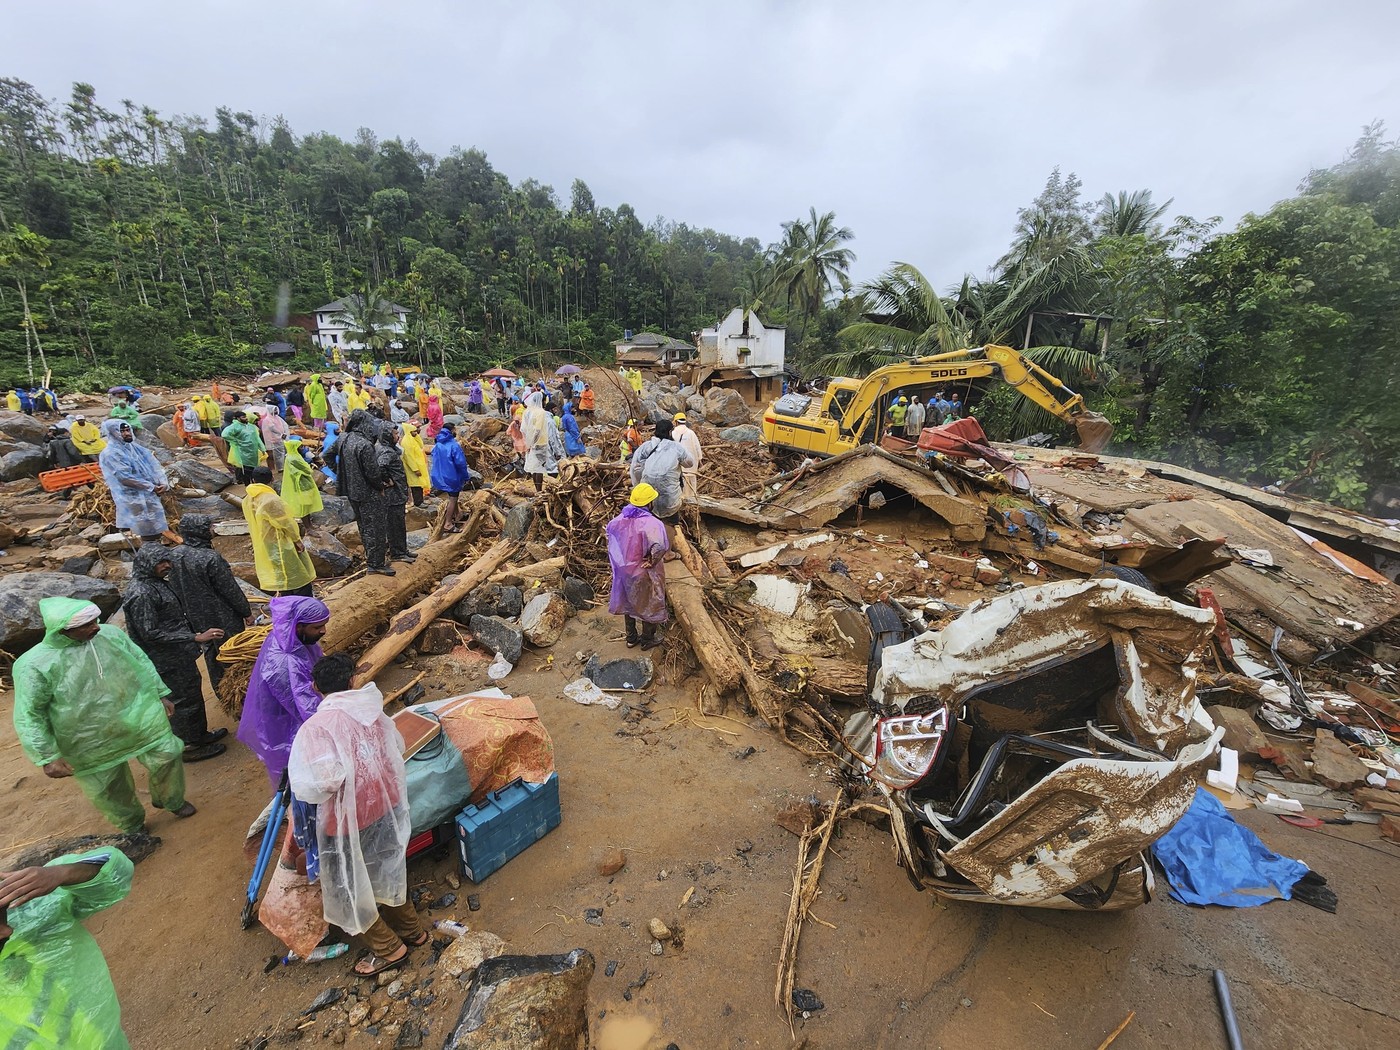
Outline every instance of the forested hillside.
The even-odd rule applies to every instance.
[[[854,233],[814,208],[761,240],[642,218],[627,204],[601,205],[581,180],[565,199],[530,178],[514,183],[475,148],[434,158],[412,143],[360,131],[353,143],[220,108],[213,117],[166,117],[128,100],[109,107],[84,83],[65,102],[49,101],[24,82],[0,79],[0,383],[25,382],[51,368],[59,387],[176,379],[254,363],[263,342],[306,339],[288,320],[351,292],[396,301],[412,310],[406,358],[458,373],[554,347],[603,358],[624,329],[654,329],[682,338],[738,305],[758,305],[767,320],[788,324],[789,362],[804,373],[860,372],[890,359],[996,341],[1024,347],[1118,424],[1117,447],[1360,507],[1387,495],[1400,449],[1400,372],[1395,355],[1400,307],[1400,152],[1374,124],[1336,167],[1300,174],[1299,194],[1222,232],[1215,221],[1170,216],[1170,203],[1143,189],[1087,196],[1075,175],[1052,172],[1043,192],[1016,215],[987,215],[985,222],[1011,230],[1011,245],[982,275],[926,274],[904,263],[852,288]],[[994,437],[1015,437],[1055,425],[1010,391],[991,384],[969,398]]]

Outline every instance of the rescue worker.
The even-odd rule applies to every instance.
[[[247,410],[244,414],[236,418],[223,429],[220,436],[227,442],[229,464],[238,482],[245,485],[250,484],[252,471],[259,466],[265,453],[265,448],[255,411]]]
[[[668,620],[665,592],[664,558],[670,547],[666,526],[649,509],[658,497],[657,489],[643,481],[632,488],[628,504],[617,517],[611,520],[605,528],[612,579],[608,608],[610,613],[623,615],[626,644],[630,648],[641,644],[644,649],[654,648],[661,640],[656,627]]]
[[[697,465],[682,445],[673,438],[673,425],[671,420],[664,418],[656,422],[653,437],[641,445],[633,455],[630,468],[631,483],[635,486],[645,481],[658,493],[650,509],[657,517],[665,519],[674,515],[682,500],[682,470]]]
[[[121,1027],[120,1008],[109,970],[100,948],[81,921],[123,900],[132,886],[133,864],[119,849],[106,847],[62,855],[43,866],[0,872],[0,1030],[6,1046],[38,1050],[128,1050],[129,1045]]]
[[[299,437],[291,436],[283,441],[284,461],[280,490],[280,495],[290,514],[301,522],[324,508],[324,502],[315,482],[314,472],[303,451],[303,444]]]
[[[590,384],[585,381],[582,391],[579,396],[579,413],[581,417],[590,422],[594,419],[595,415],[596,396]]]
[[[427,456],[419,434],[417,425],[411,422],[404,422],[400,426],[402,436],[401,445],[402,456],[407,482],[414,506],[421,506],[424,501],[425,491],[429,486],[429,472]]]
[[[544,406],[545,392],[536,389],[527,399],[527,407],[521,422],[521,432],[526,445],[525,472],[531,475],[536,492],[542,492],[544,476],[557,476],[559,458],[564,452],[564,446],[558,431]]]
[[[189,622],[179,595],[169,580],[174,563],[169,553],[159,544],[145,544],[137,552],[122,607],[130,637],[145,653],[169,690],[168,701],[174,706],[170,719],[172,731],[184,742],[183,760],[187,763],[206,760],[224,753],[227,746],[221,742],[228,730],[210,731],[197,661],[205,643],[222,641],[224,629],[212,626],[197,633]]]
[[[227,560],[212,548],[212,521],[207,515],[191,513],[182,516],[178,528],[184,542],[167,550],[173,566],[169,579],[179,596],[191,627],[198,633],[216,627],[222,629],[225,638],[205,643],[204,658],[211,686],[216,690],[225,672],[225,666],[217,661],[217,651],[222,642],[254,624],[252,609]]]
[[[463,451],[455,438],[455,427],[449,423],[437,434],[431,459],[430,476],[433,489],[444,494],[446,505],[444,516],[444,533],[459,533],[461,529],[458,523],[460,492],[470,484],[470,471]]]
[[[385,482],[375,446],[380,423],[364,410],[357,409],[351,412],[345,435],[340,444],[337,474],[339,494],[351,501],[364,550],[369,574],[394,575],[396,571],[386,565],[387,532]]]
[[[148,657],[119,628],[99,623],[100,609],[91,602],[56,596],[39,600],[39,611],[45,625],[45,638],[20,656],[13,665],[15,732],[25,755],[51,779],[74,777],[84,794],[104,817],[123,834],[143,832],[146,812],[137,795],[129,764],[133,758],[147,769],[149,791],[153,804],[183,818],[196,814],[196,808],[186,800],[182,742],[172,733],[169,718],[174,706],[162,698],[169,692]]]
[[[319,374],[313,374],[306,385],[304,392],[304,398],[310,417],[311,424],[314,429],[323,430],[328,417],[329,407],[326,393]]]
[[[906,423],[908,402],[905,397],[899,396],[889,408],[889,420],[888,433],[902,433]]]
[[[417,558],[407,548],[406,510],[409,494],[404,460],[398,445],[399,428],[389,425],[380,425],[377,454],[381,471],[387,483],[385,491],[388,557],[393,561],[414,562]]]
[[[674,416],[673,438],[680,443],[693,461],[693,465],[682,469],[682,494],[683,502],[694,503],[698,501],[698,469],[703,459],[703,450],[697,433],[688,426],[686,413],[682,412]]]
[[[918,395],[914,395],[908,408],[905,420],[904,436],[909,440],[917,442],[922,432],[926,418],[926,408],[920,401]]]
[[[310,557],[306,554],[297,520],[277,492],[271,488],[272,474],[267,467],[259,467],[252,471],[243,502],[243,512],[250,531],[256,575],[261,589],[273,594],[310,596],[316,572]]]

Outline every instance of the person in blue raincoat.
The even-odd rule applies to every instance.
[[[134,432],[125,420],[112,418],[104,421],[101,426],[102,434],[107,443],[98,456],[99,465],[116,509],[115,523],[118,528],[127,529],[144,539],[159,537],[167,528],[167,519],[160,497],[170,484],[162,468],[151,452],[136,442]]]
[[[471,484],[471,474],[462,449],[455,437],[455,426],[447,424],[437,433],[430,462],[429,478],[433,489],[444,494],[446,506],[443,532],[455,533],[461,530],[457,524],[460,492]]]
[[[81,924],[84,919],[123,900],[131,890],[133,862],[114,847],[61,856],[45,865],[0,873],[0,1034],[4,1046],[37,1050],[126,1050],[130,1047],[121,1027],[121,1010],[106,962],[99,945]]]
[[[586,448],[582,440],[578,423],[573,413],[572,402],[566,401],[563,406],[562,427],[564,437],[565,453],[569,456],[580,456],[586,454]]]
[[[630,494],[628,506],[605,527],[612,580],[608,609],[611,614],[623,614],[627,647],[635,647],[639,643],[648,650],[662,642],[656,627],[668,620],[665,592],[664,558],[670,547],[666,526],[649,509],[657,498],[657,491],[652,485],[643,482],[636,485]]]

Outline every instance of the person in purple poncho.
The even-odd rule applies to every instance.
[[[630,648],[640,643],[644,649],[653,648],[661,642],[656,626],[668,620],[665,591],[664,558],[670,547],[666,526],[648,510],[659,494],[653,486],[644,482],[634,487],[629,498],[629,505],[605,527],[612,578],[608,612],[623,615],[626,632],[626,644]],[[637,621],[641,621],[641,632],[639,637]]]
[[[326,632],[330,611],[325,603],[313,597],[283,596],[270,599],[268,606],[273,625],[260,650],[250,678],[237,736],[263,761],[273,786],[280,784],[297,730],[315,711],[321,699],[313,684],[312,667],[323,656],[319,642]]]

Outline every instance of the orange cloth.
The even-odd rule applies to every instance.
[[[580,395],[579,402],[580,411],[593,411],[595,408],[595,394],[591,387],[584,389]]]
[[[533,783],[543,783],[555,769],[553,742],[529,696],[510,699],[481,698],[439,711],[444,732],[461,753],[468,770],[472,787],[471,802],[481,801],[489,791],[499,790],[517,778]]]

